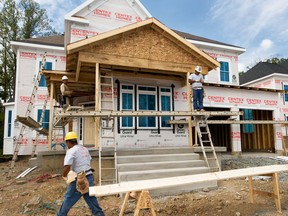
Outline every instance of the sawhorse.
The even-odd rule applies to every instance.
[[[137,200],[137,204],[136,208],[134,212],[134,216],[142,216],[142,210],[146,209],[150,210],[152,216],[156,216],[154,205],[153,206],[151,195],[150,197],[149,191],[145,190],[141,191],[133,192],[127,192],[124,199],[119,216],[123,216],[124,214],[125,209],[127,206],[129,198],[131,197]]]
[[[253,203],[254,203],[254,195],[257,194],[259,195],[272,197],[274,198],[276,207],[278,212],[281,213],[281,204],[279,186],[279,182],[278,173],[273,173],[269,174],[261,175],[262,176],[267,176],[272,177],[273,187],[273,192],[264,191],[258,190],[253,188],[253,181],[252,176],[250,176],[248,177],[249,187],[249,194],[250,202]]]

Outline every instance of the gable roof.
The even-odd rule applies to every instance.
[[[270,63],[264,62],[260,62],[257,64],[255,66],[239,77],[240,85],[262,78],[272,74],[278,73],[279,74],[288,74],[288,61],[285,62],[281,64]]]
[[[126,34],[130,32],[138,31],[140,29],[145,27],[149,27],[161,33],[165,37],[172,41],[180,47],[181,47],[187,51],[201,61],[207,64],[209,70],[219,67],[219,62],[214,59],[186,40],[167,27],[159,21],[154,18],[151,18],[146,20],[128,25],[111,31],[107,32],[79,41],[72,43],[67,45],[67,55],[75,53],[81,50],[86,49],[102,42],[109,38],[109,40],[114,37],[116,37],[125,33]]]
[[[205,42],[213,44],[215,44],[227,46],[238,48],[244,49],[245,48],[241,47],[225,43],[210,39],[209,39],[202,37],[198,36],[183,32],[176,30],[172,30],[175,32],[185,39],[198,41]]]

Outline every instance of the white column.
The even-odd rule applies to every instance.
[[[274,124],[274,141],[275,153],[280,154],[280,156],[283,152],[282,137],[282,129],[280,124]],[[280,108],[279,108],[275,110],[274,109],[273,115],[273,119],[276,120],[283,120],[283,118],[281,118]]]
[[[240,124],[231,124],[231,143],[232,154],[239,155],[240,155],[242,151],[241,144],[241,137]],[[230,111],[239,112],[239,108],[238,107],[234,107],[230,109],[232,110]],[[235,116],[236,120],[240,120],[240,116]]]

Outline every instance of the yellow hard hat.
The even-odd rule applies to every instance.
[[[65,137],[65,141],[69,140],[78,139],[78,137],[76,133],[74,132],[68,132]]]

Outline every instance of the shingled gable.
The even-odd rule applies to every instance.
[[[248,83],[258,79],[263,78],[269,75],[277,73],[278,74],[288,74],[288,61],[285,62],[281,64],[270,63],[264,62],[260,62],[241,76],[239,77],[240,85],[245,85],[243,84]]]
[[[114,64],[116,59],[118,65],[122,66],[160,70],[171,71],[182,73],[191,72],[194,66],[200,64],[206,73],[211,70],[219,67],[219,63],[211,57],[183,38],[154,18],[151,18],[146,20],[136,23],[108,32],[80,41],[67,45],[67,65],[66,70],[70,72],[75,70],[77,62],[93,62],[103,64]]]

